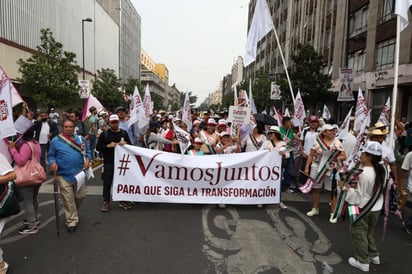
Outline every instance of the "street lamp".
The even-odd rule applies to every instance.
[[[87,19],[82,19],[82,57],[83,73],[83,81],[85,78],[85,56],[84,51],[85,53],[84,44],[84,22],[92,22],[92,19],[90,18],[85,18]]]

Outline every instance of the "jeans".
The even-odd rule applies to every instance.
[[[40,186],[42,186],[39,184],[37,185],[21,187],[17,188],[17,190],[19,194],[23,199],[23,204],[26,211],[26,218],[29,222],[33,222],[37,219],[38,211],[38,200],[37,198]]]
[[[89,137],[89,145],[92,157],[92,160],[94,160],[95,156],[94,158],[96,143],[96,135],[94,135],[90,134]]]
[[[105,163],[103,169],[102,177],[103,181],[103,200],[106,202],[110,202],[110,193],[112,185],[114,172],[114,164],[109,163]]]
[[[283,179],[281,183],[281,189],[284,191],[288,190],[290,187],[292,177],[291,174],[290,174],[293,163],[292,154],[289,158],[285,159],[282,161]]]

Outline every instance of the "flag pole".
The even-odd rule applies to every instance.
[[[284,57],[283,53],[279,40],[276,29],[273,25],[273,29],[275,37],[279,51],[282,61],[286,75],[288,82],[291,94],[292,100],[293,100],[293,104],[295,104],[295,99],[293,90],[291,82],[288,71]]]
[[[400,18],[398,14],[396,22],[396,26],[397,24],[396,31],[395,56],[394,69],[394,82],[392,96],[391,114],[390,129],[390,143],[389,143],[392,150],[394,147],[394,135],[395,121],[396,107],[398,88],[399,61],[400,39]]]

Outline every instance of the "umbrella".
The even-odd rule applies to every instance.
[[[53,180],[54,188],[54,195],[55,213],[56,227],[57,233],[58,238],[59,236],[59,229],[60,231],[59,222],[60,224],[59,217],[59,209],[58,192],[58,182],[56,173],[54,170],[54,182]]]
[[[277,121],[271,116],[267,114],[261,113],[255,113],[257,114],[253,114],[256,121],[259,122],[260,122],[266,125],[277,125]]]

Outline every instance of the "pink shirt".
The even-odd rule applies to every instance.
[[[16,164],[16,165],[20,166],[24,166],[24,165],[31,157],[32,153],[30,148],[26,141],[25,141],[19,150],[17,150],[15,146],[9,149],[10,153]],[[32,146],[34,149],[36,156],[37,160],[40,161],[41,149],[39,144],[37,143],[31,142]]]

